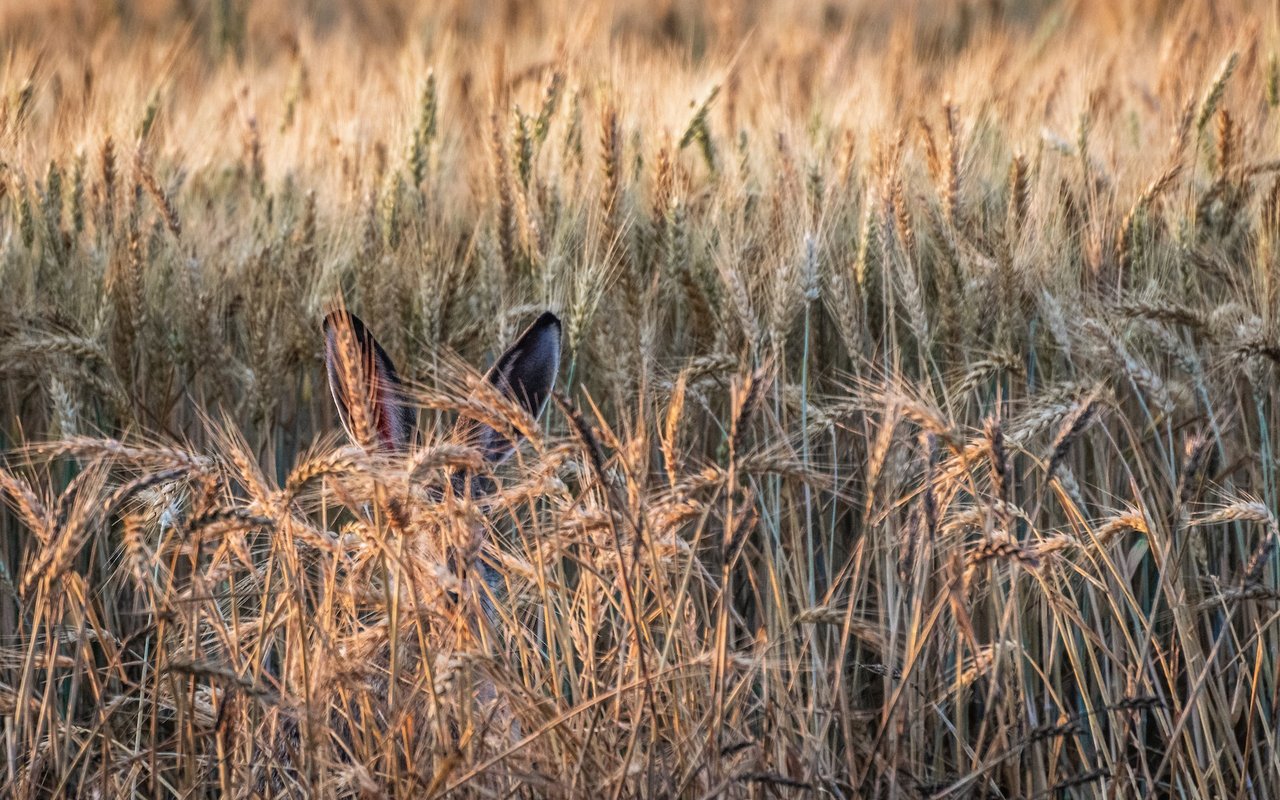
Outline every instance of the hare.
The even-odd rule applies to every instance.
[[[416,412],[406,401],[403,385],[393,362],[359,318],[343,310],[330,313],[324,321],[325,359],[330,389],[344,427],[357,444],[373,432],[378,447],[389,453],[405,453],[413,442]],[[559,368],[561,323],[554,313],[544,312],[508,347],[486,374],[486,382],[536,420],[541,414],[554,387]],[[487,423],[464,415],[460,418],[450,439],[478,450],[489,464],[496,465],[512,456],[517,444]],[[493,489],[483,476],[454,472],[449,489],[456,494],[468,493],[473,499]],[[454,568],[474,565],[494,590],[501,579],[484,561],[471,565],[450,564]],[[367,432],[361,433],[352,412],[368,412],[373,418],[366,421]],[[361,364],[344,364],[343,352],[353,352]],[[344,344],[340,339],[349,334],[352,339]],[[351,392],[360,392],[363,396],[353,397]]]
[[[398,646],[390,625],[374,626],[369,642],[338,658],[327,676],[322,668],[318,680],[336,686],[338,673],[358,670],[366,660],[369,678],[361,700],[336,712],[341,703],[333,692],[323,696],[329,723],[320,727],[332,732],[340,760],[351,756],[353,739],[369,732],[358,730],[368,722],[386,730],[424,729],[425,723],[403,723],[404,711],[369,707],[368,697],[390,700],[396,690],[394,662],[439,660],[460,638],[473,637],[484,622],[497,627],[492,601],[505,581],[500,573],[479,558],[478,540],[482,532],[474,533],[471,547],[446,548],[445,565],[435,565],[436,572],[458,585],[454,577],[480,576],[489,590],[480,594],[479,615],[467,609],[452,590],[426,586],[432,571],[400,583],[399,591],[430,591],[445,603],[453,600],[454,638],[442,634],[437,641],[419,641],[417,636],[405,636]],[[326,368],[331,392],[343,425],[353,442],[388,458],[409,457],[416,437],[416,416],[395,365],[362,321],[344,309],[328,314],[323,323]],[[541,414],[554,387],[560,362],[561,322],[548,311],[531,324],[496,361],[484,377],[491,388],[535,419]],[[449,439],[493,466],[508,459],[517,449],[519,434],[501,431],[485,421],[463,414]],[[424,505],[455,500],[476,501],[494,489],[490,480],[461,468],[453,472],[445,487],[435,488]],[[469,689],[478,706],[500,707],[492,682],[477,679]],[[287,773],[293,773],[301,737],[297,722],[285,731],[290,754],[278,753]],[[494,715],[510,737],[519,736],[519,727],[508,711],[499,708]],[[286,783],[296,785],[296,779],[277,774],[272,781],[279,790]],[[400,605],[411,610],[420,606],[416,597]]]

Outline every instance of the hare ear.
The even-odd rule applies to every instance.
[[[504,395],[517,403],[535,419],[540,415],[555,385],[559,366],[561,342],[561,322],[553,313],[545,312],[503,353],[486,375],[486,379]],[[473,419],[465,418],[459,420],[457,431],[460,438],[481,449],[488,461],[495,463],[503,461],[513,453],[517,444],[490,426]]]
[[[402,383],[392,361],[358,317],[342,309],[331,313],[324,319],[325,355],[329,385],[343,424],[353,441],[365,445],[377,444],[388,450],[403,450],[409,445],[415,420],[413,409],[405,402]]]

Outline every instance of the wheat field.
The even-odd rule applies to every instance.
[[[0,7],[0,789],[4,797],[407,797],[1264,798],[1280,796],[1280,529],[1277,525],[1280,334],[1280,10],[1240,0],[689,2],[245,0],[6,0]],[[343,434],[326,379],[322,318],[343,305],[366,320],[406,380],[421,438],[395,454]],[[482,372],[527,323],[548,309],[564,322],[557,393],[537,422],[487,389]],[[523,435],[517,455],[495,469],[448,432],[459,416]],[[432,491],[463,468],[496,490],[483,498]],[[463,550],[501,578],[491,586],[451,559]]]

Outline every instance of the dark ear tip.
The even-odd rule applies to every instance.
[[[362,321],[354,314],[345,310],[334,310],[325,315],[322,325],[323,331],[327,333],[333,329],[336,325],[345,324],[350,327],[353,333],[358,336],[362,336],[366,329]]]
[[[540,330],[544,328],[554,328],[558,335],[562,327],[562,324],[559,318],[552,311],[545,311],[532,325],[530,330]]]
[[[329,311],[324,318],[324,331],[325,335],[333,333],[333,329],[340,325],[346,325],[358,342],[365,342],[372,338],[363,321],[349,310]]]
[[[535,321],[526,328],[512,347],[512,350],[517,350],[523,345],[527,346],[537,342],[541,346],[550,346],[558,355],[562,331],[562,322],[553,312],[545,311]]]

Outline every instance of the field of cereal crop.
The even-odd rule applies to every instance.
[[[1261,798],[1280,796],[1280,476],[1280,13],[1272,3],[1153,0],[831,0],[827,2],[411,0],[8,0],[0,4],[0,725],[0,794],[9,797],[408,797]]]

